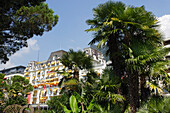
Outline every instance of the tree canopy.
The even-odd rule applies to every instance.
[[[127,6],[121,2],[117,2],[109,1],[99,5],[93,9],[93,13],[94,18],[87,20],[87,24],[92,28],[85,30],[94,32],[94,37],[89,44],[97,43],[99,47],[108,47],[107,52],[106,52],[110,59],[114,74],[112,76],[116,76],[120,79],[127,78],[127,80],[122,80],[121,85],[120,91],[119,93],[125,96],[130,105],[131,112],[135,112],[140,105],[140,94],[141,92],[141,97],[147,91],[141,90],[144,89],[139,87],[144,87],[146,82],[146,77],[151,77],[152,75],[163,73],[168,62],[164,60],[164,56],[166,55],[168,50],[162,48],[162,36],[157,29],[159,25],[156,17],[152,13],[145,10],[144,6],[138,7],[131,6]],[[155,81],[152,78],[151,81]],[[140,86],[139,83],[143,83]],[[158,66],[160,68],[158,71]],[[157,69],[158,72],[154,70]],[[140,82],[139,81],[140,77]]]
[[[58,15],[54,15],[54,11],[53,10],[48,8],[48,4],[43,3],[47,0],[1,0],[0,5],[0,59],[1,63],[5,63],[9,60],[9,56],[15,53],[15,52],[19,50],[23,47],[27,47],[27,40],[31,38],[35,35],[40,35],[41,37],[45,31],[49,31],[57,24],[58,20]]]
[[[3,102],[1,103],[4,107],[6,106],[14,104],[25,105],[28,103],[27,98],[27,94],[28,96],[29,92],[33,90],[33,87],[30,83],[29,85],[29,80],[25,79],[26,78],[18,75],[14,75],[16,76],[11,77],[11,80],[8,79],[4,79],[4,77],[5,75],[0,73],[0,100]]]

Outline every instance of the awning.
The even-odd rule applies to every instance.
[[[54,87],[53,92],[56,92],[57,90],[57,88],[55,88]]]
[[[86,75],[81,75],[84,76],[88,76]]]
[[[35,76],[33,76],[32,79],[33,81],[35,78]]]
[[[56,69],[57,71],[59,68],[59,66],[57,66]]]
[[[37,73],[39,74],[40,73],[40,69]]]
[[[24,78],[29,80],[30,78],[31,77],[26,77]]]
[[[46,79],[46,82],[53,81],[53,79]]]
[[[45,90],[42,90],[41,94],[42,92],[42,94],[48,91],[47,90],[46,88]]]
[[[8,78],[6,77],[2,78],[5,80]]]
[[[45,83],[43,84],[50,85],[50,83],[49,83]]]
[[[46,64],[49,66],[50,64],[51,63]]]
[[[37,93],[37,90],[34,90],[34,93]]]
[[[53,67],[50,69],[51,71],[55,70],[55,67]]]
[[[71,73],[72,71],[73,70],[68,70],[68,73]]]
[[[27,72],[23,75],[28,75],[30,73],[28,72]]]
[[[54,86],[58,85],[59,82],[53,82],[51,83],[50,84],[50,85],[54,85]]]
[[[54,73],[49,74],[52,76],[56,74]]]
[[[55,63],[55,61],[51,62],[51,65],[54,65]]]
[[[46,81],[47,80],[42,80],[42,82]]]
[[[50,74],[46,74],[46,79],[49,75]]]
[[[54,85],[54,82],[53,82],[51,83],[50,84],[50,85]]]
[[[55,78],[52,80],[57,81],[58,81],[58,78]]]
[[[60,84],[58,83],[60,82],[55,82],[56,85]]]
[[[39,84],[39,86],[43,86],[45,84]]]
[[[45,97],[41,97],[40,100],[47,99],[48,97],[46,95]]]

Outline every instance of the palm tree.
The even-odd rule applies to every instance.
[[[79,70],[87,69],[88,70],[92,69],[92,61],[91,57],[86,55],[86,53],[79,50],[80,51],[76,52],[71,49],[70,48],[69,52],[68,52],[62,56],[61,61],[61,63],[67,67],[69,67],[67,68],[73,70],[73,72],[74,78],[78,80],[79,82]]]
[[[94,13],[94,19],[90,20],[87,20],[87,24],[92,26],[91,27],[91,28],[85,31],[95,31],[94,35],[94,39],[88,44],[93,44],[97,42],[98,42],[98,47],[102,47],[106,46],[108,47],[107,54],[109,55],[110,59],[112,62],[112,66],[114,71],[114,75],[119,76],[120,79],[123,74],[128,74],[129,98],[128,98],[132,112],[136,112],[136,108],[139,107],[139,99],[138,90],[139,92],[138,86],[139,82],[137,72],[133,73],[130,73],[128,69],[125,69],[126,65],[125,61],[129,58],[126,51],[126,46],[130,47],[133,40],[136,39],[141,42],[145,43],[148,39],[154,47],[161,43],[160,42],[160,37],[161,37],[157,30],[154,28],[157,27],[157,22],[155,17],[151,12],[147,12],[142,5],[142,7],[125,6],[125,4],[118,2],[108,1],[107,3],[101,4],[96,8],[93,9]]]
[[[119,2],[114,3],[116,2],[109,1],[104,4],[100,4],[98,7],[93,9],[94,13],[94,19],[86,21],[88,25],[91,25],[91,28],[85,31],[95,31],[94,35],[94,39],[88,44],[92,44],[91,45],[97,42],[99,42],[98,45],[98,47],[102,47],[106,46],[108,47],[108,51],[107,49],[106,54],[110,56],[110,60],[112,61],[112,66],[115,72],[115,75],[120,76],[123,74],[123,68],[121,64],[123,63],[122,58],[122,54],[120,50],[122,49],[121,42],[122,40],[120,35],[121,31],[121,29],[117,29],[117,28],[111,21],[113,16],[119,15],[118,11],[117,13],[115,12],[119,10],[120,13],[123,13],[124,8],[125,10],[125,6],[123,3]]]
[[[111,69],[105,69],[103,73],[100,78],[96,74],[92,72],[87,74],[87,78],[86,82],[82,82],[82,87],[84,87],[84,93],[87,95],[84,95],[86,99],[87,103],[90,100],[94,99],[94,101],[96,104],[109,111],[116,110],[118,108],[122,113],[122,104],[125,100],[125,99],[122,95],[118,94],[117,95],[117,90],[120,85],[121,85],[116,76],[112,76],[113,72],[113,70]]]
[[[60,80],[59,84],[60,88],[63,84],[64,86],[61,91],[60,93],[62,93],[60,94],[66,93],[71,96],[71,95],[74,91],[79,92],[79,88],[80,90],[78,83],[79,85],[79,70],[87,70],[87,71],[92,69],[92,60],[90,56],[87,56],[85,52],[80,51],[80,50],[76,52],[71,49],[70,48],[69,52],[68,52],[62,56],[61,60],[60,58],[62,64],[68,68],[68,70],[72,70],[72,72],[68,72],[64,71],[65,72],[58,72],[64,75],[64,77]],[[73,78],[72,76],[73,74]]]
[[[153,47],[150,43],[144,42],[146,43],[137,42],[136,41],[134,46],[132,43],[131,48],[131,50],[129,47],[129,56],[130,58],[126,60],[127,64],[127,69],[132,73],[137,72],[137,75],[140,77],[141,101],[142,102],[148,99],[146,98],[149,96],[147,92],[149,91],[148,88],[145,87],[146,85],[147,84],[151,90],[154,89],[155,93],[158,92],[163,91],[155,84],[153,84],[153,81],[159,81],[156,79],[160,78],[160,75],[163,78],[168,78],[167,73],[164,71],[169,67],[165,66],[168,65],[170,63],[168,60],[164,60],[165,55],[168,54],[169,50],[168,48],[156,47],[158,48]],[[146,82],[146,77],[149,77],[148,82]]]
[[[152,98],[151,99],[146,102],[148,103],[146,103],[139,109],[137,113],[169,113],[170,109],[170,98],[169,97],[165,97],[163,98],[161,97],[157,98],[159,97],[154,98],[156,97]]]

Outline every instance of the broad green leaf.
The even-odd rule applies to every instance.
[[[78,106],[77,101],[74,95],[71,96],[69,102],[70,100],[70,106],[73,113],[78,113]]]
[[[64,106],[64,112],[67,113],[71,113],[71,110],[68,110],[66,106]]]
[[[94,97],[87,108],[87,111],[91,110],[94,105]]]

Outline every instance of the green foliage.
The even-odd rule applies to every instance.
[[[68,52],[62,56],[61,61],[62,64],[66,66],[66,68],[70,69],[71,70],[73,71],[71,72],[67,72],[64,70],[61,72],[58,73],[65,75],[64,76],[60,81],[59,85],[60,87],[63,86],[62,91],[61,89],[61,94],[65,93],[70,94],[74,92],[75,91],[79,92],[77,91],[79,90],[78,87],[79,75],[79,71],[80,69],[84,69],[88,70],[92,69],[92,60],[90,56],[87,56],[85,52],[80,51],[80,50],[76,52],[71,49],[70,48],[69,52]]]
[[[31,38],[35,35],[40,35],[41,37],[45,31],[49,31],[57,24],[58,20],[58,16],[54,15],[54,11],[53,10],[48,8],[48,5],[44,3],[47,0],[19,0],[21,1],[15,0],[10,0],[6,1],[1,1],[1,3],[0,10],[1,14],[0,23],[0,59],[1,63],[6,63],[9,59],[8,57],[13,54],[17,51],[21,49],[23,47],[27,47],[27,40]]]
[[[1,107],[3,108],[0,108],[1,110],[5,108],[6,106],[16,104],[20,105],[24,105],[28,104],[27,97],[28,93],[33,90],[33,86],[31,84],[30,85],[28,80],[25,80],[25,77],[23,77],[16,75],[11,78],[11,80],[8,80],[4,79],[5,75],[0,73],[0,100],[2,101],[1,103]]]
[[[5,106],[5,101],[4,103],[5,99],[5,96],[4,91],[7,90],[7,85],[5,80],[4,79],[5,75],[1,73],[0,74],[0,111],[2,111]]]
[[[14,97],[20,93],[20,95],[27,96],[28,93],[33,90],[33,87],[30,83],[29,85],[29,80],[25,79],[25,77],[21,77],[21,76],[16,75],[12,77],[10,83],[9,81],[9,86],[8,93],[9,91],[9,96],[14,96]]]
[[[152,98],[139,109],[137,113],[169,113],[170,111],[170,98],[168,97],[154,97]]]
[[[64,113],[64,110],[62,105],[64,105],[68,107],[69,105],[69,96],[70,95],[64,94],[60,96],[55,96],[53,97],[48,101],[47,102],[48,105],[51,110],[54,110],[52,111],[59,113],[57,112]]]
[[[64,109],[65,113],[72,113],[70,112],[75,113],[81,113],[79,112],[83,113],[90,112],[92,108],[94,106],[94,102],[93,98],[87,107],[87,103],[82,99],[85,99],[81,96],[81,99],[79,94],[76,95],[76,96],[76,97],[74,96],[73,94],[70,98],[69,101],[71,110],[68,110],[66,106],[64,106]],[[78,100],[76,99],[77,96],[79,101],[78,102],[76,101]],[[80,106],[78,106],[78,103],[79,102],[80,104]],[[86,111],[85,109],[86,107]]]
[[[122,107],[125,100],[125,99],[122,95],[118,94],[117,95],[117,90],[120,86],[119,82],[116,76],[113,76],[113,70],[108,69],[107,68],[101,76],[101,78],[98,77],[96,73],[92,72],[87,74],[87,80],[86,82],[82,82],[82,86],[84,94],[83,96],[85,100],[86,100],[88,104],[90,99],[91,100],[94,99],[95,106],[99,106],[103,109],[107,111],[113,111],[117,109],[117,108],[120,109],[116,112],[121,111],[122,111]],[[98,111],[98,108],[94,107],[93,106],[93,111]]]
[[[25,77],[20,76],[16,75],[12,77],[10,81],[9,79],[7,91],[8,97],[9,98],[5,100],[6,104],[6,106],[9,105],[15,104],[22,105],[26,105],[28,103],[27,100],[27,96],[29,93],[29,92],[33,90],[33,87],[30,83],[29,85],[29,81],[25,79]]]
[[[76,52],[71,49],[70,48],[69,52],[68,52],[62,56],[61,60],[62,64],[69,68],[70,69],[76,70],[79,69],[91,69],[92,67],[92,60],[89,55],[88,57],[85,52],[80,51],[80,50]]]
[[[22,96],[14,96],[16,97],[12,96],[9,96],[7,100],[5,101],[6,105],[6,106],[16,104],[20,105],[24,105],[28,104],[28,101],[26,97]]]
[[[75,96],[72,95],[70,98],[69,103],[70,101],[70,107],[72,112],[74,113],[78,113],[80,110],[79,111],[77,101],[75,97]]]
[[[108,1],[108,2],[99,5],[93,9],[94,18],[86,21],[88,25],[91,25],[90,29],[86,30],[87,32],[91,31],[94,32],[94,37],[89,44],[93,44],[97,43],[99,48],[108,47],[107,52],[106,52],[110,59],[112,63],[111,65],[114,73],[113,75],[117,76],[119,81],[121,82],[120,90],[127,99],[129,101],[132,112],[135,112],[139,105],[139,86],[143,87],[146,81],[146,77],[150,76],[149,82],[154,82],[152,81],[158,80],[158,76],[166,76],[165,70],[166,65],[170,62],[163,60],[167,52],[167,49],[161,48],[162,44],[161,45],[161,40],[162,36],[157,29],[158,23],[156,17],[152,13],[145,10],[144,6],[138,7],[131,6],[127,6],[121,2]],[[112,87],[108,81],[107,85],[103,83],[101,94],[108,91],[107,89]],[[139,82],[139,78],[143,77],[144,75],[143,81]],[[120,81],[124,76],[127,76],[125,80]],[[144,91],[140,94],[143,95]],[[140,86],[139,83],[143,83]],[[127,96],[127,92],[129,93]],[[113,86],[112,89],[113,91]]]
[[[3,90],[7,89],[7,85],[4,79],[5,75],[1,73],[0,74],[0,99],[4,99],[4,95]]]

